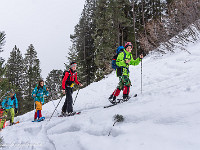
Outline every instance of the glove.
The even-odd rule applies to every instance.
[[[19,113],[18,112],[18,108],[15,108],[15,114]]]

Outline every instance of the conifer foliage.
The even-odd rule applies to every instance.
[[[5,63],[4,65],[5,60],[0,56],[0,97],[2,97],[6,92],[11,87],[8,80],[5,76],[6,70]],[[5,32],[0,32],[0,53],[3,52],[3,47],[5,43],[6,36]]]
[[[24,82],[23,86],[25,99],[26,108],[27,110],[31,110],[33,107],[33,99],[31,95],[33,90],[37,83],[41,78],[41,74],[40,63],[39,59],[37,57],[37,53],[33,45],[31,44],[28,48],[26,54],[25,53],[24,64]]]
[[[23,97],[22,99],[23,94],[23,90],[24,74],[24,67],[23,58],[21,53],[19,49],[16,45],[15,46],[11,52],[10,55],[6,64],[6,77],[13,88],[11,89],[15,89],[16,94],[18,99],[19,107],[19,113],[23,112],[21,111],[23,107]]]
[[[95,78],[94,73],[96,69],[95,60],[95,51],[94,40],[92,36],[94,35],[95,27],[94,17],[95,7],[96,3],[95,0],[86,0],[86,2],[83,9],[79,23],[75,26],[74,34],[70,36],[71,40],[73,44],[70,50],[68,58],[70,62],[75,61],[78,65],[77,69],[79,77],[78,77],[85,86],[86,86],[93,82]]]
[[[87,85],[92,82],[99,80],[112,71],[111,66],[111,60],[118,46],[123,46],[128,41],[133,42],[133,57],[136,58],[142,53],[147,54],[152,50],[160,46],[160,44],[167,41],[171,38],[176,35],[198,19],[200,18],[200,2],[196,0],[124,0],[86,0],[82,15],[78,23],[75,27],[75,32],[71,37],[73,43],[68,56],[69,60],[72,61],[76,60],[79,67],[78,69],[81,81]]]
[[[61,70],[52,70],[48,75],[46,79],[46,85],[49,90],[49,95],[48,100],[56,100],[60,98],[61,98],[62,82],[62,77],[63,71]]]

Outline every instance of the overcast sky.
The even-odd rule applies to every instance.
[[[4,52],[0,53],[1,57],[7,59],[10,55],[10,53],[16,44],[24,56],[29,45],[33,44],[38,54],[38,58],[40,59],[42,72],[42,76],[45,80],[50,71],[53,69],[60,69],[64,70],[64,62],[68,62],[66,57],[68,53],[68,49],[71,45],[70,38],[70,34],[74,34],[74,26],[78,23],[84,4],[85,0],[0,0],[0,31],[5,31],[6,35],[6,43],[4,47]]]

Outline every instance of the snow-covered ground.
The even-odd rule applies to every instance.
[[[32,123],[33,117],[33,111],[14,119],[22,123],[13,126],[9,126],[0,133],[3,136],[5,149],[19,150],[98,150],[200,150],[200,70],[200,40],[194,43],[190,43],[185,47],[190,53],[176,49],[174,53],[168,53],[164,55],[156,53],[150,54],[143,59],[143,91],[141,95],[141,66],[130,66],[130,77],[132,84],[130,95],[138,94],[138,97],[132,98],[126,103],[105,109],[102,107],[109,104],[108,98],[117,85],[118,80],[114,72],[101,81],[92,84],[85,88],[80,90],[74,108],[75,111],[82,111],[81,115],[63,118],[57,117],[57,111],[51,121],[47,121],[59,101],[50,102],[43,106],[42,114],[46,117],[45,121],[38,123]],[[118,123],[113,127],[113,116],[117,114],[123,115],[125,119],[123,123]],[[64,101],[64,97],[58,108],[59,114]],[[111,136],[107,135],[112,128]],[[77,96],[75,91],[73,97]]]

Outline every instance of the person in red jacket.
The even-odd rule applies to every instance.
[[[64,77],[62,81],[62,87],[63,91],[62,89],[63,94],[66,94],[66,98],[63,106],[62,109],[61,115],[65,116],[67,115],[71,115],[69,114],[73,113],[73,105],[72,107],[73,101],[72,97],[73,89],[74,81],[77,85],[82,86],[83,86],[77,79],[77,74],[76,70],[77,64],[74,62],[73,61],[70,65],[70,67],[69,71],[66,71]],[[67,114],[66,112],[67,110]]]

